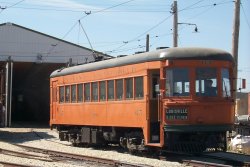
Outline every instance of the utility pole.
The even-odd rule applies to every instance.
[[[237,85],[237,81],[238,75],[237,76],[238,68],[238,51],[239,35],[240,19],[240,0],[235,0],[234,18],[233,25],[232,42],[232,54],[235,60],[234,73],[233,90],[234,90],[233,94],[233,98],[236,100]]]
[[[178,1],[174,0],[174,2],[172,6],[173,20],[173,47],[177,47],[178,45],[178,13],[177,2]]]
[[[146,52],[149,52],[149,34],[147,34],[146,39]]]

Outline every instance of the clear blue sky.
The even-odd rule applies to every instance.
[[[0,0],[0,23],[11,22],[29,28],[90,48],[90,46],[82,28],[86,31],[88,37],[94,49],[114,56],[126,54],[132,54],[138,51],[145,51],[146,34],[150,34],[150,50],[155,50],[155,48],[165,46],[172,47],[172,28],[173,18],[170,12],[171,8],[172,0],[110,0],[106,1],[100,0],[13,0]],[[181,47],[193,46],[219,48],[231,52],[232,44],[232,38],[234,2],[229,0],[178,0],[179,19],[178,23],[187,23],[196,24],[198,28],[199,33],[194,33],[195,26],[189,25],[179,25],[179,30],[178,45]],[[241,16],[239,44],[239,67],[238,78],[247,78],[247,89],[243,91],[250,92],[250,0],[241,0]],[[77,22],[81,18],[81,25]],[[91,12],[89,15],[85,14]]]

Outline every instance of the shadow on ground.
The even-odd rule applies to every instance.
[[[49,125],[44,124],[30,123],[14,123],[10,126],[12,127],[0,128],[0,141],[17,144],[19,144],[30,141],[34,141],[44,139],[55,139],[56,137],[47,133],[50,131]]]

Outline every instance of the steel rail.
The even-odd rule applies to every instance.
[[[107,164],[111,166],[118,166],[135,167],[144,167],[148,165],[146,165],[134,164],[126,162],[124,162],[116,160],[106,159],[105,158],[95,157],[84,155],[69,153],[56,151],[45,149],[38,148],[34,147],[27,146],[16,144],[15,145],[17,146],[25,149],[30,151],[42,153],[45,153],[49,155],[61,157],[75,159],[75,160],[86,161],[103,164]],[[147,166],[150,167],[152,166]]]
[[[50,159],[46,159],[50,157],[45,157],[41,156],[28,153],[21,152],[19,151],[15,151],[11,150],[3,149],[0,148],[0,154],[2,154],[18,157],[32,159],[40,160],[49,162],[53,162],[54,161]]]
[[[231,164],[239,166],[250,166],[250,155],[246,155],[237,153],[227,152],[216,152],[212,153],[209,153],[205,154],[205,153],[201,155],[201,157],[210,158],[214,159],[221,160],[228,162],[228,164]]]
[[[183,160],[184,163],[191,166],[196,167],[232,167],[231,165],[227,165],[215,163],[206,162],[202,161],[190,160]]]
[[[5,167],[35,167],[37,166],[27,165],[15,163],[12,163],[8,162],[0,161],[0,164],[4,166]]]

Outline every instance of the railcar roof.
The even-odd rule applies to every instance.
[[[177,59],[188,60],[224,60],[233,62],[234,60],[231,54],[225,51],[216,49],[208,48],[196,48],[192,47],[194,48],[170,48],[158,50],[155,51],[132,55],[101,61],[87,64],[79,65],[56,70],[50,75],[51,78],[55,77],[84,72],[92,71],[114,67],[125,65],[147,62],[165,60],[173,60]]]

